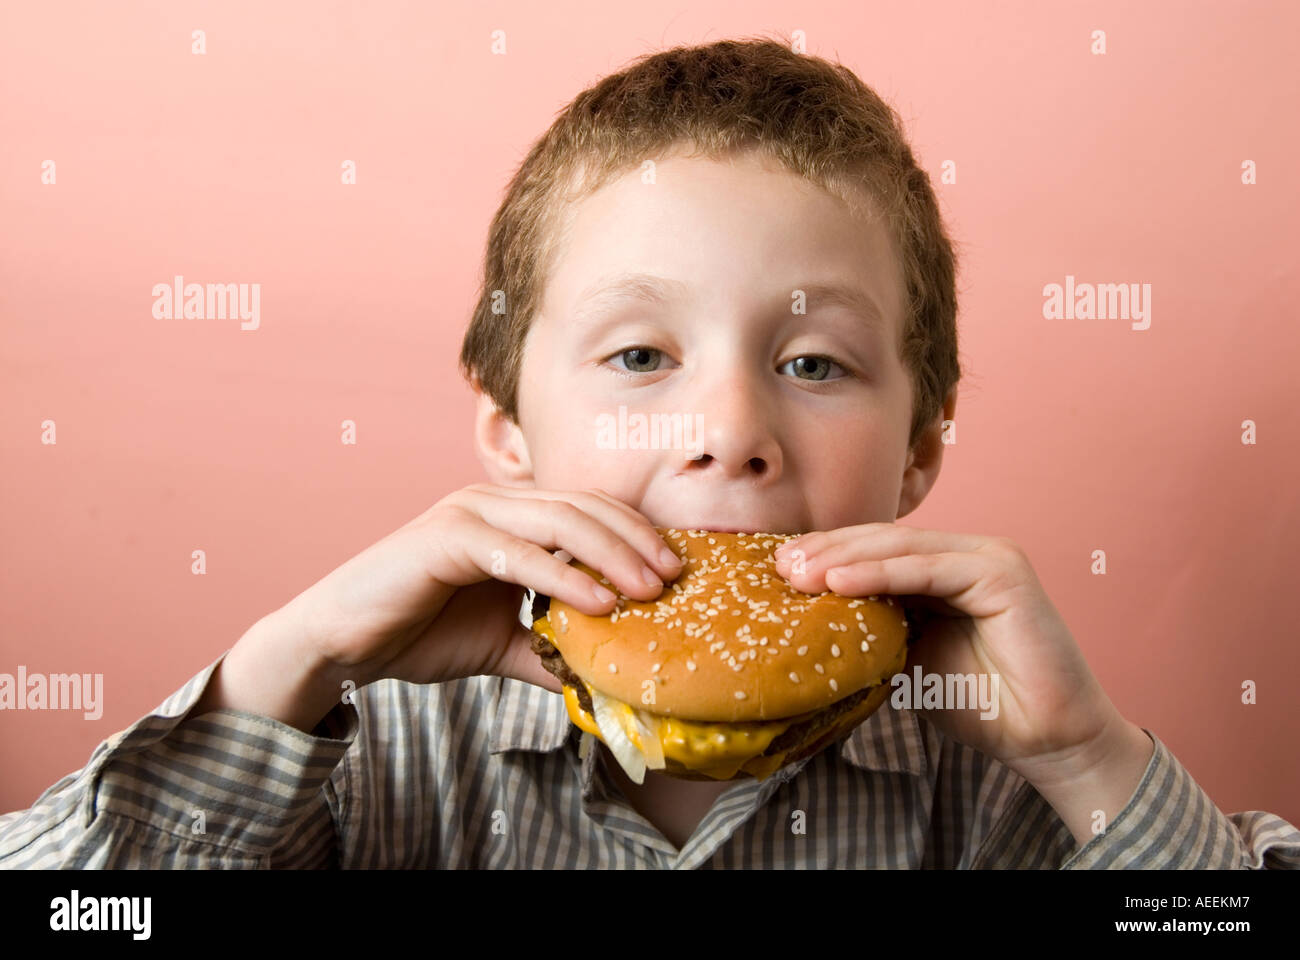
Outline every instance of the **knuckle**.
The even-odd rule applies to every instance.
[[[517,537],[512,537],[508,545],[507,554],[513,564],[520,565],[533,555],[533,551],[540,548],[528,541]]]
[[[426,516],[434,527],[447,531],[453,531],[461,529],[472,516],[472,512],[460,503],[448,497],[433,506]]]
[[[1025,552],[1016,541],[1008,537],[1003,536],[998,538],[999,546],[1002,552],[1019,562],[1023,562],[1026,558]]]
[[[558,516],[558,520],[565,523],[572,523],[585,515],[585,511],[568,501],[563,499],[548,501],[550,511]]]
[[[1009,555],[1019,552],[1019,548],[1015,541],[1005,536],[988,536],[978,549],[982,552],[994,555]]]
[[[603,505],[612,507],[620,512],[629,516],[637,512],[621,499],[602,488],[589,488],[587,492],[593,499]]]

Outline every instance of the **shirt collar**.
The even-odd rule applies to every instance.
[[[562,696],[535,685],[510,678],[496,677],[496,702],[489,746],[492,755],[509,750],[549,752],[563,745],[577,729],[571,724]],[[887,701],[839,745],[840,757],[860,769],[924,775],[927,768],[924,738],[917,718],[911,709],[895,709]]]

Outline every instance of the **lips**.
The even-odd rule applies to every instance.
[[[681,530],[693,530],[751,535],[760,533],[765,534],[771,534],[780,532],[781,524],[767,525],[746,525],[742,526],[715,524],[658,524],[662,527]]]

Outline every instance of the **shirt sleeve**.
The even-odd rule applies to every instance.
[[[356,736],[360,722],[355,704],[339,702],[310,735],[271,718],[235,710],[219,710],[192,717],[186,715],[203,693],[225,653],[145,717],[98,744],[84,768],[67,775],[45,791],[29,809],[0,814],[0,869],[98,869],[323,868],[337,866],[341,784],[346,765],[340,763]]]
[[[1154,743],[1154,753],[1139,784],[1126,806],[1103,831],[1081,847],[1052,807],[1023,779],[980,844],[970,866],[978,868],[1114,869],[1300,869],[1300,830],[1281,817],[1258,810],[1224,815],[1156,735],[1146,731]]]

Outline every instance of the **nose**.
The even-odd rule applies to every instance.
[[[769,483],[781,474],[782,464],[781,448],[774,427],[777,412],[770,393],[776,384],[763,382],[762,371],[742,370],[734,365],[723,371],[721,364],[714,364],[708,372],[709,383],[695,392],[694,408],[701,415],[695,419],[699,429],[695,449],[686,451],[684,472],[704,475],[707,471],[729,479],[761,479]]]

